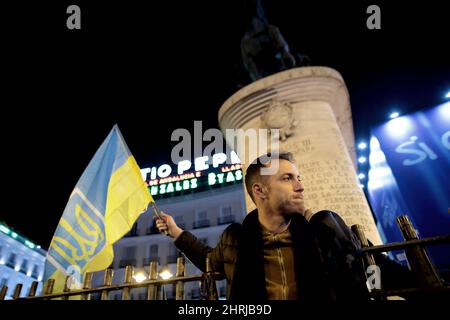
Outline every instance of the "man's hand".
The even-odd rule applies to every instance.
[[[156,223],[156,226],[160,232],[164,232],[166,229],[168,232],[170,237],[174,238],[175,240],[180,236],[183,231],[183,229],[179,228],[172,217],[172,216],[169,215],[162,212],[161,213],[163,219],[159,219],[159,218],[155,216],[154,218]]]

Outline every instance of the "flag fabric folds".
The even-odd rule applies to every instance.
[[[114,257],[113,244],[129,231],[141,213],[145,212],[149,203],[153,200],[143,179],[136,161],[130,152],[123,138],[117,125],[115,125],[86,168],[70,196],[48,250],[45,267],[44,280],[55,279],[54,292],[61,292],[64,287],[64,282],[67,275],[72,275],[78,286],[82,283],[83,275],[87,272],[99,271],[108,268],[112,262]]]

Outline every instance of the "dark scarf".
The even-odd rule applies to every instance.
[[[297,285],[298,297],[300,301],[325,301],[333,300],[333,294],[329,287],[322,256],[319,250],[318,243],[314,229],[302,215],[293,215],[289,228],[292,237],[294,254],[294,262]],[[257,210],[254,210],[244,219],[239,240],[239,249],[232,284],[230,300],[239,301],[256,301],[267,300],[267,294],[265,284],[265,280],[262,231],[258,218]]]

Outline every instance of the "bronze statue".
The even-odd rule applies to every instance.
[[[307,57],[299,54],[295,56],[291,52],[287,43],[277,26],[268,23],[267,19],[263,10],[260,0],[249,0],[247,3],[247,29],[241,41],[241,53],[243,63],[252,81],[265,77],[283,70],[289,69],[298,66],[307,64]]]

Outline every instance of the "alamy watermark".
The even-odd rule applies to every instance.
[[[368,289],[372,290],[377,289],[381,289],[381,271],[378,265],[369,265],[366,270],[367,280],[366,284],[367,284]]]
[[[193,154],[196,156],[200,155],[200,160],[212,159],[214,154],[230,154],[231,149],[239,152],[243,157],[239,160],[243,164],[248,164],[252,163],[260,156],[265,155],[265,157],[261,158],[261,162],[265,164],[272,163],[271,165],[261,169],[261,175],[271,175],[278,171],[278,162],[270,163],[273,157],[279,152],[280,129],[225,129],[225,137],[220,129],[210,128],[203,132],[202,121],[194,121],[193,136],[189,130],[183,128],[179,128],[173,131],[171,137],[171,141],[179,142],[172,148],[171,155],[171,161],[175,164],[187,165],[186,159],[191,159]],[[224,164],[233,164],[232,159],[226,158]],[[204,142],[210,143],[203,149]],[[266,155],[270,152],[269,156]]]

